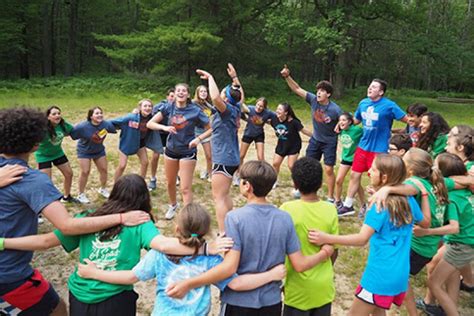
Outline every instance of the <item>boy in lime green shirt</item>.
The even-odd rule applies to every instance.
[[[319,199],[317,193],[322,183],[322,167],[319,161],[308,157],[303,157],[296,161],[292,170],[292,177],[295,188],[301,192],[301,199],[286,202],[279,208],[289,213],[293,221],[297,235],[301,243],[301,251],[305,256],[319,252],[320,247],[310,243],[307,236],[310,230],[314,229],[333,234],[339,234],[338,218],[336,207],[331,203]],[[332,263],[329,259],[302,273],[297,273],[287,259],[286,261],[287,273],[284,289],[285,293],[284,316],[315,314],[320,315],[330,315],[332,302],[335,296],[334,275]]]

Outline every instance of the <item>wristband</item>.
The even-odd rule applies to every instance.
[[[3,251],[4,249],[4,242],[5,238],[0,238],[0,251]]]
[[[202,141],[200,137],[199,136],[196,137],[198,140],[200,144]]]
[[[428,193],[423,193],[422,192],[421,197],[427,197],[428,195]]]

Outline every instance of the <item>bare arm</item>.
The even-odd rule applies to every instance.
[[[237,75],[237,73],[234,67],[231,63],[228,63],[227,71],[232,81],[232,85],[236,86],[240,86],[241,98],[240,103],[243,104],[245,103],[245,95],[243,87]]]
[[[286,64],[285,64],[283,69],[280,72],[283,78],[286,80],[287,84],[291,90],[299,96],[305,99],[306,99],[307,91],[301,88],[297,82],[290,76],[290,71]]]
[[[135,275],[132,270],[107,271],[103,270],[97,268],[95,264],[88,259],[84,259],[85,264],[79,263],[78,268],[78,275],[83,278],[88,279],[92,279],[107,283],[114,284],[119,284],[130,285],[135,283],[139,281]]]
[[[362,246],[366,245],[370,238],[375,232],[373,228],[365,224],[363,224],[359,233],[347,235],[333,235],[325,233],[318,231],[310,231],[308,235],[309,241],[314,244],[318,245],[327,244],[336,244],[348,246]]]
[[[300,130],[300,132],[307,136],[311,138],[312,136],[312,132],[309,130],[305,128],[302,128],[304,129]]]
[[[5,238],[4,245],[5,249],[11,249],[27,251],[46,250],[60,245],[60,241],[53,232],[49,232],[51,233],[36,235],[31,235],[22,237],[12,238]]]
[[[252,274],[248,274],[240,275],[233,279],[228,285],[228,287],[236,291],[246,291],[253,290],[271,282],[276,281],[280,281],[286,277],[286,269],[284,264],[280,264],[265,272]]]
[[[401,122],[406,123],[408,122],[408,116],[406,115],[401,119],[400,120]]]
[[[57,228],[65,235],[75,235],[86,234],[96,232],[118,225],[135,226],[141,224],[150,220],[150,217],[148,213],[141,211],[132,211],[120,214],[115,214],[100,216],[76,218],[71,217],[64,206],[59,201],[55,201],[44,208],[42,212],[45,217]]]
[[[318,264],[326,260],[330,259],[334,251],[334,247],[327,245],[323,245],[318,253],[308,256],[303,255],[300,250],[287,256],[296,272],[303,272],[312,268]]]
[[[204,127],[205,131],[200,135],[195,137],[189,144],[189,148],[195,147],[199,146],[197,145],[203,141],[201,140],[203,140],[209,137],[212,133],[212,129],[210,128],[210,124],[208,124]]]
[[[174,134],[177,132],[174,126],[167,126],[162,124],[158,124],[163,120],[163,114],[160,112],[158,112],[147,122],[146,127],[153,130],[159,130],[167,132]]]
[[[474,176],[469,175],[465,176],[455,176],[449,177],[455,181],[455,189],[461,189],[466,188],[473,185],[474,181]]]
[[[190,255],[194,254],[194,248],[189,247],[184,245],[180,243],[178,239],[174,237],[168,237],[161,235],[156,235],[152,240],[149,247],[166,254],[179,255]],[[224,252],[231,248],[233,245],[233,240],[229,237],[217,237],[216,239],[208,243],[208,253],[213,255]],[[199,252],[200,254],[204,254],[204,250],[202,248]]]
[[[444,235],[455,234],[459,233],[459,225],[458,221],[453,220],[449,220],[449,224],[439,227],[433,228],[423,228],[419,226],[414,226],[413,231],[414,235],[419,237],[431,235]]]
[[[381,209],[386,207],[385,203],[387,198],[389,194],[393,194],[409,196],[415,196],[418,192],[417,188],[411,185],[405,184],[394,186],[385,186],[381,188],[370,197],[369,201],[371,206],[375,203],[377,205],[377,209]]]
[[[226,109],[226,105],[223,99],[221,98],[219,89],[218,88],[214,78],[209,72],[202,70],[199,69],[195,71],[199,75],[201,79],[208,80],[209,89],[209,93],[212,100],[213,104],[219,112],[223,113]]]
[[[421,192],[421,208],[423,216],[423,220],[419,222],[418,221],[418,225],[424,228],[429,228],[431,225],[431,211],[429,203],[428,194],[428,193],[423,185],[419,180],[415,179],[411,179],[411,180],[415,186],[415,188]]]

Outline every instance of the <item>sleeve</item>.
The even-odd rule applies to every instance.
[[[15,186],[17,193],[22,201],[26,203],[36,214],[39,214],[45,207],[54,202],[60,199],[62,195],[53,184],[47,175],[38,171],[36,175],[28,178],[33,181],[26,181],[21,185]]]
[[[171,106],[173,105],[169,103],[165,103],[161,105],[160,104],[158,111],[162,113],[163,117],[168,117],[171,111]]]
[[[407,115],[406,114],[395,102],[393,102],[392,107],[392,113],[394,117],[396,120],[400,120]]]
[[[355,117],[358,121],[362,121],[362,117],[360,107],[360,102],[354,114],[354,119]]]
[[[66,134],[69,135],[73,129],[74,127],[73,125],[66,121],[64,121],[64,125]]]
[[[154,250],[150,250],[139,262],[132,270],[135,275],[140,281],[144,281],[152,279],[156,276],[155,266],[158,260],[160,260],[160,256],[164,256],[162,254]]]
[[[209,117],[205,114],[203,110],[199,109],[198,120],[199,121],[197,125],[204,128],[204,126],[205,126],[210,123]]]
[[[108,120],[109,121],[104,121],[106,125],[105,126],[105,127],[107,131],[107,132],[112,133],[117,133],[117,130],[115,126],[112,122]]]
[[[447,140],[447,136],[446,134],[442,134],[437,137],[433,145],[432,152],[433,152],[433,156],[435,157],[441,153],[442,153],[445,151]]]
[[[359,126],[354,126],[356,127],[355,132],[354,140],[353,141],[358,144],[359,143],[361,138],[363,134],[363,129]]]
[[[445,185],[448,191],[453,191],[455,188],[455,181],[453,179],[449,178],[444,178]]]
[[[411,186],[415,188],[416,188],[417,192],[417,196],[416,194],[417,199],[421,199],[421,193],[420,195],[421,191],[420,189],[416,184],[415,186],[414,182],[409,179],[408,179],[403,182],[403,183]]]
[[[231,248],[234,250],[241,251],[242,244],[241,242],[240,233],[238,227],[238,221],[232,213],[228,213],[225,219],[225,232],[227,237],[231,237],[234,243],[233,247]]]
[[[61,231],[56,229],[55,231],[54,229],[54,233],[59,240],[61,244],[65,251],[69,253],[73,251],[79,247],[80,239],[80,235],[68,236],[64,235]]]
[[[387,216],[388,210],[384,209],[379,212],[377,211],[375,203],[367,212],[365,217],[364,224],[369,226],[375,230],[375,231],[379,232],[383,225],[383,220],[385,216]]]
[[[294,119],[294,121],[295,127],[298,132],[300,132],[304,127],[300,120],[298,119]]]
[[[452,202],[450,202],[450,203],[446,205],[445,218],[445,222],[447,222],[447,224],[450,220],[454,220],[459,222],[459,214],[458,209],[456,204]]]
[[[413,217],[414,222],[417,223],[423,220],[423,214],[421,209],[418,203],[415,198],[410,196],[408,199],[409,204]]]
[[[141,227],[140,228],[140,233],[141,241],[140,248],[149,250],[150,248],[150,244],[154,237],[155,237],[161,233],[159,231],[151,220],[139,226]]]
[[[316,95],[310,92],[307,92],[306,95],[305,99],[307,103],[311,105],[314,100],[316,99]]]
[[[75,140],[82,138],[83,138],[82,132],[83,132],[84,125],[83,123],[79,123],[71,130],[69,134],[72,139]]]
[[[223,260],[224,259],[220,256],[216,255],[217,256],[207,256],[207,270],[209,270],[220,264]],[[236,277],[237,277],[237,273],[228,278],[213,284],[221,291],[223,291],[232,280]]]
[[[288,216],[288,233],[286,241],[286,253],[287,255],[292,254],[300,250],[301,249],[300,242],[296,233],[293,222],[289,214],[285,214]]]
[[[129,115],[125,115],[125,116],[120,117],[110,120],[110,121],[116,128],[121,129],[124,124],[129,121],[130,116]]]

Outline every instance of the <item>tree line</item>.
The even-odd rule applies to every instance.
[[[0,66],[2,79],[105,73],[136,73],[154,76],[172,76],[188,81],[193,77],[195,68],[224,69],[226,62],[231,61],[245,75],[260,78],[277,78],[282,64],[288,64],[299,81],[331,80],[339,94],[348,88],[364,85],[373,77],[381,77],[389,81],[391,87],[468,92],[474,91],[474,27],[472,11],[472,0],[165,0],[3,0],[0,16]]]

